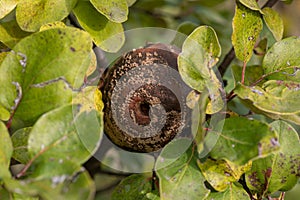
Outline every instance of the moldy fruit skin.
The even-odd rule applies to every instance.
[[[177,58],[180,51],[175,47],[168,45],[158,43],[145,46],[145,47],[130,51],[117,60],[111,67],[107,68],[101,78],[98,86],[103,95],[102,99],[104,103],[104,132],[113,143],[125,150],[136,152],[149,152],[158,151],[174,138],[177,134],[181,133],[184,127],[187,123],[185,109],[187,109],[185,105],[185,94],[175,95],[172,90],[156,81],[161,80],[170,79],[171,71],[178,71]],[[185,85],[181,79],[171,77],[172,81],[177,83],[172,85]],[[184,100],[184,105],[179,104]]]

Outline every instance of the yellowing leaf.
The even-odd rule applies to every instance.
[[[41,26],[51,22],[60,21],[69,15],[70,12],[73,8],[77,2],[77,0],[67,0],[69,1],[61,0],[23,0],[25,1],[20,1],[17,7],[16,11],[16,15],[17,21],[21,28],[22,29],[29,32],[34,32],[38,30]]]
[[[216,160],[208,159],[203,162],[198,161],[198,165],[206,179],[212,186],[215,190],[222,192],[226,190],[230,187],[230,184],[238,181],[242,175],[243,174],[251,169],[251,166],[252,162],[250,162],[244,165],[240,166],[237,165],[229,161],[221,160]]]
[[[250,9],[239,3],[237,3],[233,20],[233,24],[232,43],[234,47],[235,53],[238,59],[244,62],[248,62],[252,56],[253,52],[253,49],[257,39],[263,27],[263,24],[261,19],[260,14],[258,11],[254,11]]]

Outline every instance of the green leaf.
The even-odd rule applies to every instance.
[[[210,195],[205,199],[210,200],[229,200],[227,199],[234,200],[249,200],[249,196],[246,191],[245,191],[241,185],[237,184],[230,184],[228,189],[224,192],[218,192],[210,193]]]
[[[7,15],[15,8],[18,3],[19,0],[1,0],[0,5],[0,19],[4,18]]]
[[[210,153],[211,157],[215,159],[224,159],[232,162],[238,165],[243,165],[252,160],[264,157],[277,150],[278,150],[279,146],[275,132],[268,125],[256,120],[252,120],[242,117],[232,117],[226,119],[223,128],[222,132],[217,142]]]
[[[13,21],[5,22],[0,24],[0,41],[6,45],[7,47],[12,48],[23,38],[31,34],[22,30],[21,30],[19,26],[15,20],[11,20]]]
[[[124,44],[125,38],[123,30],[122,24],[110,21],[102,15],[88,2],[83,1],[79,1],[77,5],[74,10],[74,13],[79,23],[92,37],[95,43],[101,48],[106,51],[111,52],[115,52],[119,50],[122,46]]]
[[[202,47],[204,51],[204,63],[203,63],[205,67],[210,68],[214,66],[218,61],[221,54],[221,47],[218,40],[216,33],[213,28],[212,28],[208,26],[200,26],[191,33],[188,38],[186,42],[188,44],[184,44],[183,49],[184,47],[183,52],[188,46],[189,42],[193,42]]]
[[[116,187],[115,188],[112,194],[112,200],[121,200],[142,199],[147,199],[146,195],[152,191],[152,187],[151,174],[135,174],[130,176],[129,176],[122,180],[120,184]]]
[[[72,97],[72,88],[78,88],[82,85],[85,73],[89,65],[92,42],[87,33],[74,28],[56,28],[43,31],[29,36],[20,41],[6,57],[0,67],[0,94],[0,103],[8,110],[16,110],[14,119],[23,121],[26,126],[31,126],[39,116],[48,111],[70,102]],[[17,106],[15,103],[17,100]]]
[[[283,115],[287,115],[296,114],[300,112],[300,106],[299,102],[300,94],[300,83],[296,82],[288,81],[281,81],[271,80],[264,83],[261,87],[257,86],[252,87],[239,84],[236,88],[235,92],[240,98],[244,100],[248,100],[257,108],[263,111],[276,114]]]
[[[232,43],[234,47],[235,53],[238,59],[244,62],[248,62],[252,56],[253,52],[253,49],[257,39],[263,27],[263,24],[260,16],[260,12],[254,11],[246,7],[239,3],[237,3],[235,13],[233,20],[233,24]]]
[[[70,176],[64,175],[60,175],[54,176],[50,178],[36,179],[29,178],[24,180],[6,179],[5,182],[5,187],[11,192],[25,196],[33,197],[39,196],[43,199],[47,200],[60,199],[66,199],[83,200],[81,199],[92,200],[95,192],[95,186],[92,180],[87,171],[81,171],[76,173],[75,173]],[[66,167],[67,168],[71,166],[67,163],[65,163]]]
[[[125,0],[113,0],[115,1],[108,0],[102,1],[104,0],[90,0],[90,1],[96,9],[108,19],[111,21],[119,23],[125,22],[127,20],[128,10],[127,1]]]
[[[289,68],[298,67],[300,66],[300,38],[298,37],[290,37],[282,40],[274,44],[268,51],[263,60],[262,66],[263,66],[265,73],[266,74]]]
[[[205,187],[204,183],[205,179],[197,166],[197,158],[196,151],[194,147],[190,147],[186,152],[182,152],[176,151],[182,146],[178,145],[172,146],[168,144],[163,150],[160,156],[157,160],[156,164],[156,168],[160,168],[157,172],[159,179],[160,192],[160,196],[162,200],[185,199],[204,199],[209,194],[209,190]],[[174,161],[171,157],[179,157]],[[167,148],[172,147],[171,150]],[[159,166],[166,166],[162,168]]]
[[[279,14],[274,10],[271,8],[269,8],[267,7],[263,9],[263,14],[264,12],[263,18],[266,24],[270,30],[273,34],[276,40],[279,41],[282,39],[284,28],[283,21]]]
[[[17,21],[21,28],[22,29],[29,32],[33,32],[38,31],[41,26],[45,24],[57,21],[60,21],[69,15],[69,14],[78,1],[76,0],[67,0],[69,1],[61,0],[25,0],[19,2],[16,11],[16,15]]]
[[[280,145],[280,150],[265,158],[259,159],[253,162],[252,170],[246,174],[246,181],[249,188],[253,190],[258,191],[260,194],[273,193],[277,191],[286,191],[292,189],[295,185],[300,175],[300,146],[299,137],[297,133],[292,126],[285,122],[281,121],[276,121],[270,124],[272,127],[279,135],[278,141]]]
[[[247,66],[245,74],[245,80],[244,84],[249,86],[250,85],[256,81],[263,76],[264,73],[262,67],[259,65],[254,65],[250,66]],[[237,85],[241,80],[242,71],[242,67],[241,67],[237,65],[233,65],[231,69],[232,69],[232,73],[235,80],[235,85]]]
[[[11,138],[14,149],[13,154],[13,158],[21,163],[26,164],[28,161],[29,163],[30,157],[28,151],[28,140],[31,129],[31,127],[26,128],[20,129],[13,134]]]
[[[223,191],[227,190],[231,183],[237,182],[243,174],[251,169],[251,162],[248,163],[242,166],[238,166],[235,164],[228,161],[222,160],[216,160],[208,159],[203,162],[202,164],[199,160],[198,165],[206,179],[215,190],[223,192]]]
[[[0,181],[4,178],[10,177],[11,176],[9,170],[10,160],[12,155],[13,149],[11,140],[7,129],[3,122],[0,121]]]
[[[194,30],[196,27],[197,29],[197,24],[190,22],[182,22],[178,27],[176,31],[178,31],[177,32],[172,42],[170,43],[172,44],[180,48],[181,48],[183,43],[187,36],[191,34]]]
[[[9,120],[10,116],[10,112],[0,104],[0,120],[5,121]]]
[[[256,0],[239,0],[240,4],[241,3],[248,8],[252,10],[259,11],[260,11],[260,8]]]
[[[212,68],[218,61],[221,53],[221,49],[215,31],[211,27],[205,26],[201,26],[194,30],[183,43],[182,51],[178,58],[178,69],[181,76],[185,83],[197,91],[202,92],[207,89],[208,89],[211,99],[207,109],[207,113],[211,114],[215,113],[219,111],[223,108],[224,104],[221,93],[222,91],[222,85],[216,76]]]
[[[49,112],[43,115],[36,123],[33,127],[28,140],[28,150],[32,159],[48,160],[52,158],[64,160],[69,160],[78,163],[83,163],[91,157],[91,156],[99,146],[102,134],[102,117],[99,116],[96,111],[79,113],[72,105],[68,105]]]

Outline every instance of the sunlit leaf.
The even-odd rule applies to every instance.
[[[273,193],[279,190],[283,191],[290,190],[296,184],[298,179],[300,175],[300,148],[299,137],[297,133],[292,126],[282,121],[276,121],[272,123],[271,122],[271,126],[279,135],[278,141],[280,145],[280,150],[276,152],[265,158],[259,159],[253,162],[252,170],[246,174],[246,179],[248,187],[253,190],[258,191],[260,194]]]
[[[260,14],[258,11],[254,11],[250,9],[239,3],[237,3],[235,13],[235,15],[233,19],[233,25],[232,42],[234,47],[235,53],[238,59],[244,62],[248,62],[252,56],[253,52],[253,49],[257,39],[263,27],[263,24],[261,19]]]
[[[16,6],[17,5],[19,0],[1,0],[0,3],[0,19],[1,19],[11,12]]]
[[[80,25],[91,35],[95,43],[101,48],[106,51],[111,52],[115,52],[119,50],[124,43],[125,38],[123,30],[122,24],[110,21],[102,15],[88,2],[80,1],[74,9],[74,13],[78,20]]]
[[[197,161],[196,150],[193,146],[185,152],[180,152],[180,154],[174,149],[169,149],[165,148],[161,156],[157,159],[156,168],[160,165],[166,165],[166,167],[160,168],[157,172],[159,179],[160,192],[160,196],[162,200],[184,199],[203,199],[209,194],[209,190],[205,187],[204,183],[205,179],[199,170],[197,166]],[[179,157],[175,161],[169,158],[175,157]],[[181,145],[176,145],[178,150]],[[170,159],[172,161],[170,164]]]
[[[275,132],[268,125],[256,120],[252,120],[242,117],[232,117],[226,119],[224,124],[223,129],[217,142],[210,153],[211,157],[217,159],[223,159],[228,160],[238,165],[243,165],[249,162],[249,161],[264,157],[277,150],[278,150],[279,146]]]
[[[67,0],[69,1],[61,0],[33,0],[29,1],[25,0],[26,1],[20,1],[17,7],[16,11],[16,15],[17,21],[21,28],[26,31],[33,32],[37,31],[42,25],[56,21],[60,21],[66,17],[67,17],[70,12],[73,8],[77,2],[77,0]]]
[[[271,8],[266,7],[266,8],[263,9],[263,14],[264,12],[263,18],[266,23],[266,24],[270,30],[273,34],[276,40],[278,41],[282,39],[284,28],[283,21],[279,14],[274,10]]]
[[[10,161],[12,155],[13,149],[11,140],[7,129],[3,122],[0,121],[0,181],[4,178],[10,177],[9,167]]]
[[[108,19],[111,21],[119,23],[121,23],[127,20],[128,10],[127,1],[125,0],[116,0],[112,1],[108,0],[102,1],[104,0],[90,0],[90,1],[96,9]]]
[[[0,102],[7,110],[16,109],[14,118],[25,122],[25,126],[30,126],[40,115],[50,110],[70,102],[72,97],[73,89],[79,88],[83,83],[84,76],[90,62],[90,54],[92,46],[91,40],[88,34],[75,28],[53,28],[29,36],[20,41],[6,57],[0,67],[0,94]],[[18,109],[14,108],[16,105]]]
[[[263,61],[262,65],[266,74],[275,72],[278,70],[282,70],[288,68],[299,67],[300,65],[300,38],[298,37],[291,37],[284,39],[274,44],[268,51],[263,60]]]

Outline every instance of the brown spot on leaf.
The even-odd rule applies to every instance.
[[[74,52],[77,50],[73,47],[70,47],[70,49],[73,53]]]

